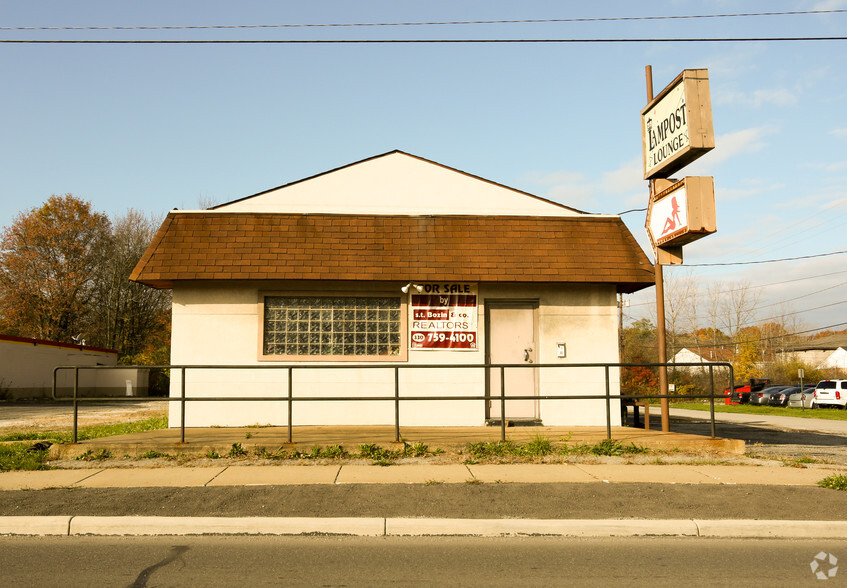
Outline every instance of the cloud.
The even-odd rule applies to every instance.
[[[731,188],[722,188],[719,183],[716,187],[716,198],[722,202],[750,199],[765,193],[772,193],[785,188],[785,184],[765,184],[763,180],[749,179],[741,181],[739,186]]]
[[[828,132],[828,134],[838,137],[847,137],[847,127],[843,127],[839,128],[833,129]]]
[[[646,197],[647,185],[642,176],[642,163],[640,157],[627,161],[615,170],[604,173],[599,179],[593,180],[580,173],[563,170],[545,174],[533,173],[526,177],[528,182],[539,187],[544,197],[582,210],[597,210],[602,207],[608,213],[617,212],[615,206],[630,207],[636,205],[646,205]]]
[[[784,88],[778,88],[774,89],[759,89],[752,92],[740,92],[724,91],[718,94],[714,103],[724,105],[743,106],[755,108],[759,108],[765,105],[788,107],[796,106],[799,102],[797,94]]]
[[[836,173],[847,169],[847,160],[840,160],[842,161],[826,162],[811,162],[802,164],[801,167],[820,171],[828,173]]]
[[[825,0],[818,2],[813,6],[812,10],[832,10],[836,9],[847,8],[847,0]]]
[[[687,169],[686,175],[713,175],[712,170],[719,164],[743,154],[755,153],[764,149],[767,145],[763,137],[774,132],[771,127],[756,127],[716,136],[715,141],[716,148],[709,152],[701,159],[697,161]]]

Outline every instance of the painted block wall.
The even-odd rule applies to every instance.
[[[261,340],[260,292],[328,294],[362,292],[399,293],[401,283],[208,283],[174,284],[172,346],[172,365],[256,366],[238,370],[188,369],[185,378],[186,396],[229,397],[285,397],[288,393],[288,365],[309,366],[293,371],[294,397],[324,397],[377,396],[388,400],[363,402],[315,401],[294,403],[293,420],[294,425],[390,425],[394,423],[394,367],[398,365],[401,396],[483,396],[485,377],[483,368],[442,369],[412,369],[416,365],[484,365],[484,300],[538,300],[538,363],[551,364],[618,362],[618,328],[615,288],[609,285],[518,284],[514,285],[479,284],[478,334],[481,343],[479,351],[408,351],[407,361],[383,361],[358,370],[355,362],[341,362],[346,368],[314,369],[326,366],[318,362],[287,363],[260,360]],[[252,402],[187,401],[186,427],[212,426],[285,425],[289,421],[286,401]],[[452,401],[401,401],[400,426],[479,426],[485,424],[484,400]],[[605,377],[602,368],[540,368],[538,377],[540,394],[587,394],[605,396]],[[540,417],[544,425],[606,425],[606,408],[603,400],[540,401]],[[182,375],[175,369],[171,375],[171,396],[180,396]],[[180,425],[180,403],[170,403],[170,427]],[[610,372],[610,394],[619,394],[618,369]],[[612,426],[620,424],[619,402],[611,401]],[[567,357],[557,358],[557,342],[566,342]]]

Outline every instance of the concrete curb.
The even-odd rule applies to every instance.
[[[576,537],[605,537],[618,536],[627,537],[653,535],[670,536],[697,536],[697,526],[692,520],[568,520],[546,519],[386,519],[386,535],[403,536],[461,535],[488,536],[542,535]]]
[[[210,534],[223,535],[245,534],[256,535],[289,535],[322,534],[365,536],[382,536],[385,532],[385,519],[379,518],[244,517],[165,517],[153,516],[121,517],[77,516],[70,519],[69,535],[206,535]]]
[[[272,517],[154,517],[42,516],[22,517],[0,517],[0,535],[31,536],[78,536],[87,535],[110,536],[201,535],[310,535],[391,536],[521,536],[534,535],[568,537],[613,537],[668,536],[708,538],[752,538],[847,539],[847,521],[743,520],[663,520],[611,519],[588,520],[566,519],[464,519]]]

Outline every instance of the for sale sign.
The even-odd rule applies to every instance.
[[[474,351],[478,349],[477,332],[478,300],[477,285],[468,283],[420,283],[421,290],[413,289],[411,294],[410,315],[410,348],[417,350],[467,350]]]

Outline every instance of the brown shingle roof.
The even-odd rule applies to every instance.
[[[174,282],[185,280],[415,280],[419,281],[615,283],[622,292],[635,291],[654,284],[653,267],[619,217],[447,216],[403,216],[210,212],[194,213],[171,212],[129,279],[159,288],[170,288]]]

